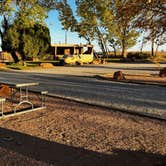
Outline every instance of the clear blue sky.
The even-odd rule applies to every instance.
[[[58,12],[55,10],[53,10],[49,12],[48,17],[46,20],[46,24],[47,24],[50,30],[51,38],[51,43],[65,43],[65,32],[62,28],[61,24],[58,18]],[[70,43],[84,43],[87,42],[83,39],[78,38],[78,37],[77,33],[69,32],[68,30],[67,35],[67,42]]]
[[[62,28],[62,26],[58,18],[58,12],[55,10],[53,10],[48,13],[48,18],[46,19],[46,23],[48,26],[50,30],[51,38],[51,42],[52,44],[57,43],[65,43],[65,32]],[[72,44],[78,44],[83,43],[81,44],[85,44],[88,42],[85,39],[81,38],[79,38],[77,33],[68,31],[67,34],[67,43]],[[68,0],[68,2],[70,5],[73,11],[75,11],[76,8],[74,0]]]

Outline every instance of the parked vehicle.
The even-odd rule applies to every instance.
[[[60,60],[60,64],[63,65],[67,64],[74,65],[80,65],[85,64],[92,63],[94,58],[93,50],[93,46],[91,45],[84,45],[84,49],[86,47],[87,50],[84,53],[83,50],[83,46],[79,47],[76,48],[78,49],[76,49],[74,54],[65,54]]]

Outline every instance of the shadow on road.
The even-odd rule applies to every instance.
[[[89,150],[82,148],[78,148],[49,141],[36,137],[18,132],[3,128],[0,128],[0,166],[11,165],[36,165],[35,161],[40,163],[39,165],[46,163],[49,165],[51,164],[61,166],[97,166],[124,165],[128,166],[132,165],[137,166],[146,166],[151,165],[149,166],[155,165],[157,166],[166,164],[166,157],[158,154],[154,154],[148,153],[141,151],[134,151],[119,149],[114,149],[110,155]]]

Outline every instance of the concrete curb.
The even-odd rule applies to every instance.
[[[151,85],[155,86],[159,86],[166,87],[166,83],[160,83],[147,81],[143,81],[129,80],[116,80],[112,78],[104,76],[99,75],[95,75],[94,78],[105,80],[107,80],[115,82],[131,83],[136,84]]]
[[[52,97],[53,97],[66,100],[76,102],[83,104],[88,104],[86,105],[98,107],[106,109],[113,109],[111,110],[116,111],[129,114],[132,115],[143,117],[159,120],[166,121],[166,116],[163,116],[159,114],[154,114],[146,112],[141,112],[130,110],[125,109],[114,106],[108,106],[104,104],[93,103],[83,99],[80,99],[72,97],[54,94],[52,93],[48,93],[47,96]],[[31,92],[36,93],[40,93],[40,91],[34,90],[28,90]]]
[[[160,116],[159,114],[155,114],[143,112],[133,111],[125,109],[121,109],[117,107],[111,106],[101,105],[103,104],[92,103],[85,100],[82,100],[71,97],[61,96],[63,95],[58,95],[50,93],[48,93],[48,96],[53,97],[55,97],[61,99],[72,101],[77,102],[82,104],[86,104],[90,106],[101,107],[99,108],[109,109],[113,109],[111,110],[116,111],[124,113],[128,113],[128,114],[137,116],[149,118],[154,119],[166,121],[166,117],[164,116]]]

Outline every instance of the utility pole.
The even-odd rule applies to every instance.
[[[67,30],[65,30],[65,44],[67,44]]]

